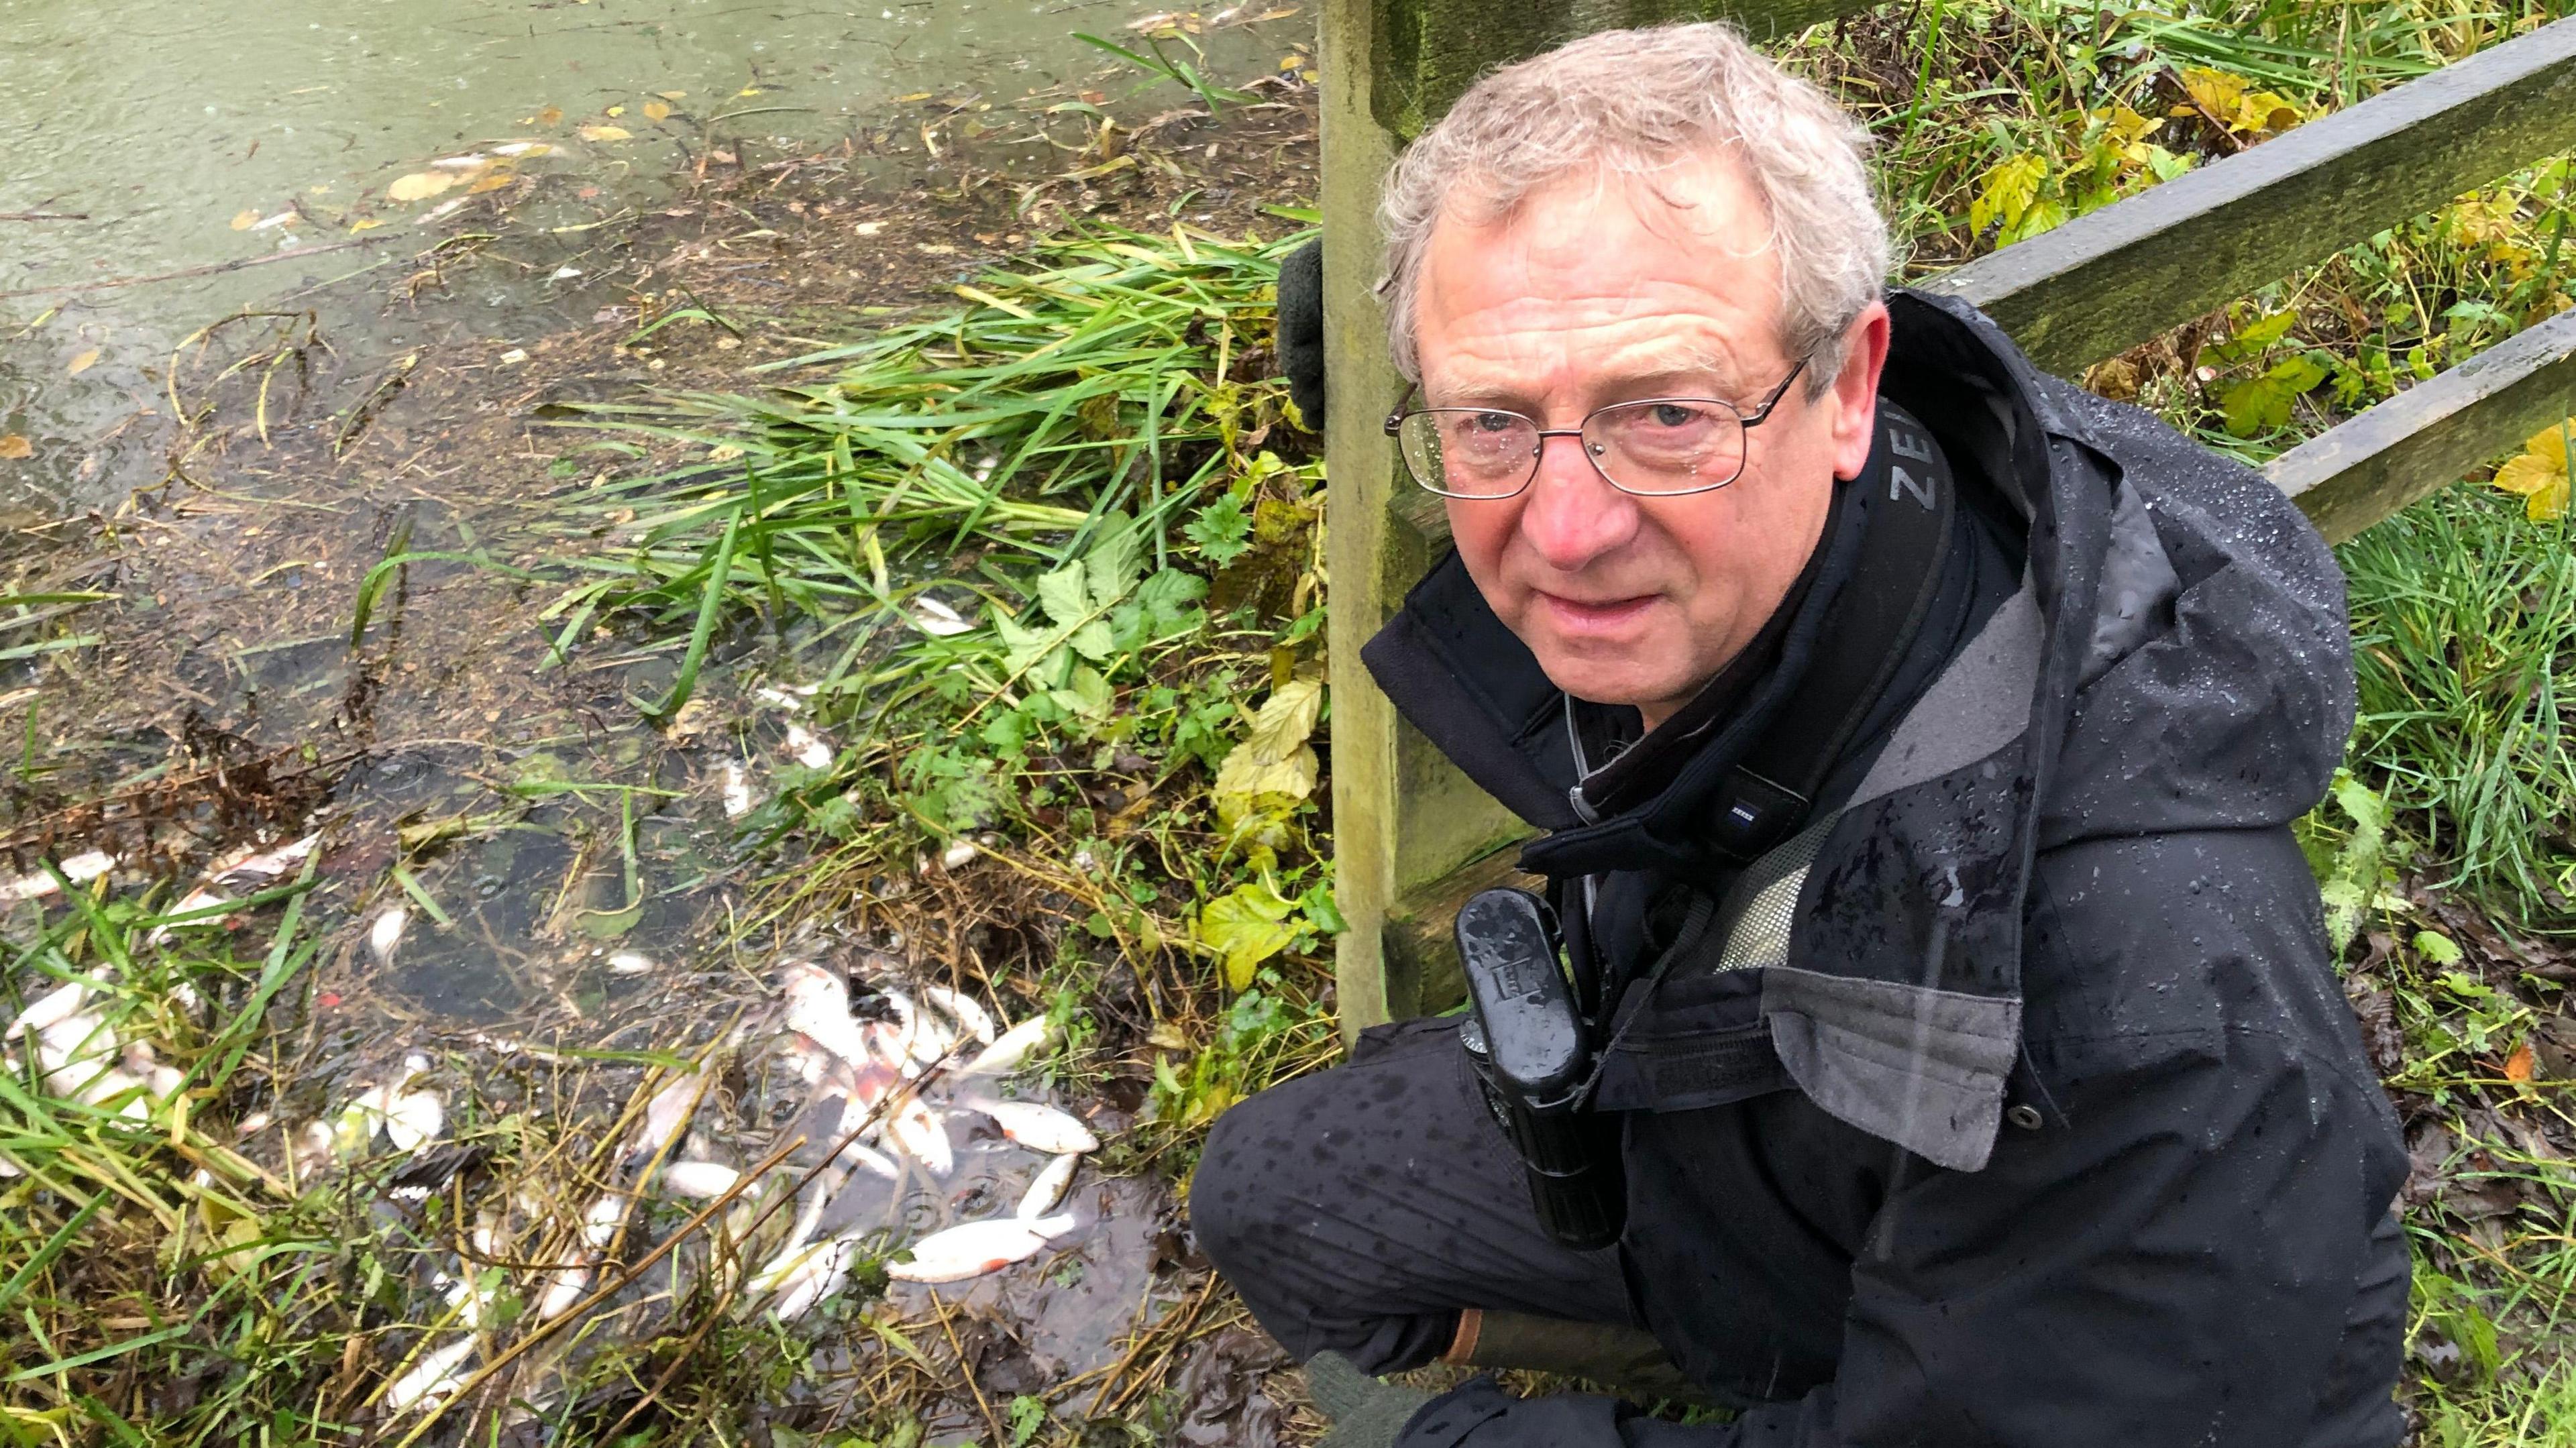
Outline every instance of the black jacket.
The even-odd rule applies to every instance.
[[[1778,661],[1645,790],[1626,782],[1610,814],[1588,807],[1576,758],[1586,725],[1478,600],[1453,561],[1427,579],[1365,655],[1400,710],[1496,796],[1546,832],[1523,860],[1549,874],[1578,959],[1612,1000],[1667,948],[1679,951],[1604,1082],[1602,1105],[1626,1111],[1631,1220],[1621,1249],[1644,1314],[1685,1372],[1748,1410],[1730,1426],[1675,1427],[1593,1396],[1517,1400],[1484,1380],[1432,1403],[1406,1430],[1407,1447],[1622,1444],[2223,1445],[2375,1448],[2403,1437],[2391,1395],[2401,1355],[2409,1267],[2390,1205],[2406,1169],[2401,1140],[2324,950],[2316,888],[2288,826],[2322,796],[2352,721],[2352,679],[2340,573],[2322,541],[2275,488],[2151,419],[2037,372],[1991,322],[1961,303],[1900,292],[1883,396],[1937,437],[1995,526],[1959,525],[1913,616],[1928,617],[1790,841],[1750,866],[1721,847],[1726,773],[1855,604],[1852,557],[1868,511],[1838,505],[1810,584],[1768,637]],[[1671,900],[1695,893],[1726,902],[1702,937],[1677,937]]]

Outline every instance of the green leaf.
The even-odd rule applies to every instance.
[[[1199,546],[1201,552],[1215,567],[1224,567],[1248,550],[1251,520],[1243,508],[1241,500],[1230,492],[1220,495],[1202,508],[1182,532]]]
[[[1102,531],[1085,556],[1091,604],[1095,610],[1106,610],[1124,598],[1143,574],[1143,559],[1140,533],[1123,514],[1112,513],[1104,521]]]
[[[1284,949],[1301,933],[1299,924],[1288,921],[1296,906],[1265,884],[1256,881],[1209,901],[1201,911],[1196,934],[1201,943],[1221,955],[1229,989],[1241,991],[1250,987],[1259,964]]]
[[[1060,627],[1071,627],[1083,621],[1090,612],[1086,588],[1086,569],[1083,561],[1076,560],[1039,577],[1036,584],[1037,598],[1047,617]]]
[[[1073,649],[1092,662],[1105,661],[1120,650],[1121,639],[1110,620],[1094,619],[1073,632],[1068,641]]]
[[[2463,949],[2446,936],[2431,930],[2417,932],[2412,941],[2413,949],[2432,965],[2445,968],[2461,964],[2465,957]]]

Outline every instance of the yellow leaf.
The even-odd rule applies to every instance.
[[[622,116],[626,108],[621,104],[612,106],[606,109],[605,114],[610,117]]]
[[[2247,84],[2244,78],[2208,68],[2193,67],[2182,70],[2179,74],[2183,87],[2198,107],[2223,123],[2228,122],[2238,115]],[[2191,106],[2179,106],[2171,114],[2190,115],[2195,113]]]
[[[645,118],[657,122],[668,118],[672,113],[672,106],[666,102],[656,100],[646,102],[642,107],[642,113]]]
[[[2094,113],[2105,125],[2108,132],[2123,146],[2136,142],[2162,124],[2161,120],[2146,117],[2124,104],[2120,104]]]
[[[2541,429],[2525,441],[2525,451],[2545,461],[2555,470],[2561,473],[2567,472],[2569,451],[2567,433],[2569,424],[2564,422]]]
[[[353,222],[348,229],[353,234],[378,228],[387,224],[380,218],[367,217]]]
[[[76,376],[94,366],[101,358],[101,350],[97,348],[90,348],[76,355],[70,362],[67,369],[66,376]]]
[[[469,194],[484,194],[507,186],[517,179],[514,173],[506,169],[495,169],[476,180],[469,188]]]
[[[34,449],[29,439],[22,435],[12,433],[0,436],[0,460],[24,460],[33,456]]]
[[[1322,684],[1313,680],[1295,680],[1274,690],[1254,719],[1245,739],[1224,757],[1213,788],[1221,824],[1230,830],[1241,819],[1257,811],[1267,796],[1292,802],[1309,797],[1316,786],[1319,766],[1315,751],[1307,745],[1324,700]]]
[[[237,214],[231,221],[231,229],[238,231],[247,230],[259,220],[259,214],[256,210],[246,209]]]
[[[2527,1042],[2518,1045],[2504,1063],[2503,1072],[2506,1079],[2518,1083],[2526,1083],[2532,1080],[2534,1075],[2534,1051]]]
[[[532,119],[533,124],[546,125],[558,124],[563,120],[564,114],[558,106],[548,105],[539,110]]]
[[[2562,475],[2549,485],[2530,494],[2526,499],[2526,517],[2535,522],[2551,521],[2565,517],[2569,512],[2571,492],[2569,479]]]
[[[1971,230],[1982,233],[1990,222],[2011,230],[2032,206],[2047,170],[2047,159],[2035,153],[2023,153],[2000,162],[1986,173],[1979,195],[1972,201],[1970,212]]]
[[[760,95],[762,91],[760,87],[754,86],[748,86],[737,92],[738,97],[752,97]]]
[[[606,124],[586,124],[577,128],[577,132],[583,139],[595,142],[621,141],[631,139],[630,133],[618,126]]]
[[[2259,91],[2243,95],[2234,112],[2233,128],[2250,132],[2276,132],[2296,126],[2301,118],[2297,106],[2273,92]]]
[[[1201,911],[1195,932],[1200,943],[1221,956],[1228,987],[1239,992],[1249,987],[1260,964],[1295,941],[1302,923],[1291,918],[1296,906],[1264,883],[1256,881],[1208,901]]]
[[[388,198],[397,202],[409,202],[422,200],[440,193],[452,187],[459,179],[454,173],[439,171],[415,172],[398,178],[387,189]]]
[[[2546,458],[2526,453],[2510,460],[2499,469],[2492,481],[2496,488],[2514,494],[2529,497],[2565,478],[2563,471]]]

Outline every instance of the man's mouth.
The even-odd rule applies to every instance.
[[[1655,600],[1652,594],[1602,600],[1576,599],[1537,590],[1537,597],[1554,625],[1565,634],[1598,635],[1618,632],[1634,622]]]

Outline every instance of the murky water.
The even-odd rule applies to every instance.
[[[570,224],[612,216],[682,157],[738,140],[772,152],[848,134],[925,93],[965,107],[1009,100],[1052,85],[1101,83],[1113,97],[1146,78],[1074,38],[1080,30],[1115,35],[1148,7],[1121,0],[871,0],[859,5],[690,0],[272,0],[256,5],[208,5],[199,0],[0,0],[0,395],[0,433],[69,443],[102,435],[144,404],[175,340],[238,307],[289,296],[426,244],[420,221],[486,178],[432,167],[441,158],[521,147],[513,165],[579,172],[590,186]],[[46,466],[69,449],[39,447],[33,459],[0,461],[0,505],[40,503],[28,489],[95,505],[115,480]],[[1277,42],[1237,27],[1204,42],[1220,68]]]

